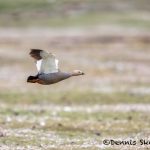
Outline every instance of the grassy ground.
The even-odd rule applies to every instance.
[[[147,28],[148,30],[150,25],[149,12],[150,8],[149,7],[149,1],[147,0],[142,1],[138,0],[136,2],[127,0],[128,1],[118,0],[114,1],[94,0],[95,1],[88,0],[84,1],[72,0],[64,0],[60,1],[56,0],[34,0],[30,1],[26,0],[4,0],[6,1],[0,0],[0,26],[7,27],[28,27],[32,26],[41,27],[45,26],[58,28],[63,27],[81,27],[81,26],[85,27],[96,25],[109,25],[107,24],[116,25],[120,25],[126,27]]]
[[[71,150],[91,150],[104,149],[108,150],[125,149],[150,149],[149,144],[141,145],[140,140],[142,139],[149,140],[150,132],[150,119],[149,115],[150,107],[150,50],[150,41],[149,28],[150,24],[149,11],[149,0],[139,0],[133,1],[125,0],[88,0],[84,1],[76,0],[64,0],[60,1],[56,0],[6,0],[4,1],[0,0],[0,101],[0,150],[7,150],[14,149],[25,150]],[[44,86],[36,84],[26,84],[27,76],[36,74],[36,70],[34,62],[28,55],[30,48],[39,48],[47,50],[54,53],[60,61],[60,65],[61,70],[69,72],[75,69],[79,69],[85,72],[85,76],[72,78],[50,86]],[[108,144],[109,145],[102,144],[105,139],[117,141],[136,141],[136,145]]]
[[[145,104],[145,96],[140,96],[140,99],[136,96],[128,96],[125,94],[101,94],[87,93],[89,94],[75,92],[65,95],[61,93],[55,95],[51,93],[51,94],[47,96],[44,94],[39,92],[35,94],[29,94],[28,92],[23,94],[16,94],[12,93],[2,94],[1,99],[0,119],[1,129],[1,136],[0,141],[2,149],[9,149],[10,147],[16,149],[66,149],[113,149],[120,149],[120,146],[106,146],[102,143],[104,139],[123,140],[133,139],[137,141],[141,139],[148,139],[149,135],[150,118],[149,115],[150,106],[148,102],[150,96],[147,96],[147,100]],[[136,146],[124,146],[124,148],[140,148],[139,142]],[[143,147],[147,148],[147,145]]]
[[[4,29],[1,35],[0,61],[1,63],[0,106],[0,141],[1,149],[30,149],[60,149],[64,150],[68,149],[85,149],[89,150],[104,149],[146,149],[149,145],[140,146],[140,139],[144,139],[148,140],[149,136],[150,116],[149,118],[150,102],[150,92],[149,87],[150,83],[149,76],[149,44],[145,38],[148,34],[138,33],[137,36],[128,34],[124,36],[114,35],[115,40],[112,40],[112,35],[105,35],[101,36],[96,34],[83,35],[77,32],[75,37],[73,32],[67,36],[60,32],[58,36],[57,31],[55,34],[48,30],[40,32],[40,35],[46,35],[41,40],[38,32],[34,33],[37,30],[20,30],[10,29],[11,33]],[[84,71],[87,75],[77,78],[71,78],[65,81],[49,86],[43,86],[35,84],[27,84],[26,79],[28,75],[37,73],[32,59],[28,55],[30,46],[34,48],[36,46],[50,51],[49,44],[52,50],[60,60],[60,67],[64,70],[69,71],[78,68]],[[137,144],[135,146],[129,145],[103,145],[104,139],[121,140],[136,140]],[[20,36],[24,33],[24,37]],[[15,71],[15,75],[11,74]]]

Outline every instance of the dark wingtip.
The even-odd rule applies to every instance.
[[[33,48],[29,50],[32,52],[35,51],[37,52],[40,52],[44,50],[38,49]]]
[[[39,60],[43,58],[40,56],[40,52],[44,51],[43,50],[37,49],[29,49],[31,50],[29,54],[30,56],[37,60]]]

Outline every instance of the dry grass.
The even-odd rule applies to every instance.
[[[150,119],[148,114],[149,108],[150,88],[149,90],[150,81],[149,77],[150,73],[149,64],[150,55],[149,48],[149,35],[141,31],[135,34],[131,34],[129,30],[126,30],[126,35],[122,35],[118,32],[114,35],[106,33],[102,30],[96,30],[92,32],[85,30],[68,30],[52,31],[47,29],[43,30],[39,29],[9,29],[5,30],[1,30],[0,41],[0,62],[1,66],[0,71],[0,109],[0,119],[1,133],[0,142],[1,148],[6,150],[11,148],[16,149],[60,149],[64,150],[68,149],[115,149],[126,148],[130,149],[141,148],[140,144],[135,147],[129,146],[105,146],[102,142],[104,138],[120,140],[124,140],[130,138],[137,140],[144,138],[148,139],[149,135],[149,131]],[[61,70],[70,71],[74,69],[81,69],[87,74],[82,77],[72,78],[54,85],[48,86],[43,86],[35,84],[27,84],[26,79],[28,75],[36,73],[36,69],[32,59],[28,55],[30,48],[39,48],[51,51],[56,54],[60,61],[60,66]]]

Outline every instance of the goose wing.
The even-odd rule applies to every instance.
[[[38,72],[41,73],[46,73],[44,74],[58,72],[58,61],[52,53],[49,53],[43,50],[37,49],[31,49],[30,56],[32,57],[36,60],[36,64]]]

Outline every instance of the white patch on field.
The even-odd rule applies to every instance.
[[[1,103],[1,109],[8,109],[13,107],[13,110],[17,111],[15,112],[23,111],[40,112],[43,110],[50,112],[51,112],[51,117],[58,117],[59,119],[59,116],[57,116],[58,112],[85,112],[89,113],[98,112],[126,112],[133,111],[146,112],[150,112],[150,104],[130,104],[100,104],[98,105],[96,104],[88,106],[89,105],[75,105],[71,106],[55,105],[48,104],[44,105],[45,104],[35,105],[34,104],[26,105],[27,104],[21,105],[18,104],[14,105],[8,105],[3,103],[2,105]],[[27,119],[27,116],[22,117],[23,116],[22,114],[21,117],[23,118],[18,118],[20,117],[19,115],[14,117],[17,118],[16,121],[20,122]],[[8,117],[7,115],[6,120],[8,122],[12,121],[13,117],[12,119],[9,115]],[[50,116],[46,116],[46,114],[43,118],[43,119],[48,120]],[[32,120],[36,120],[37,119],[33,117]],[[142,103],[142,98],[141,101]]]

